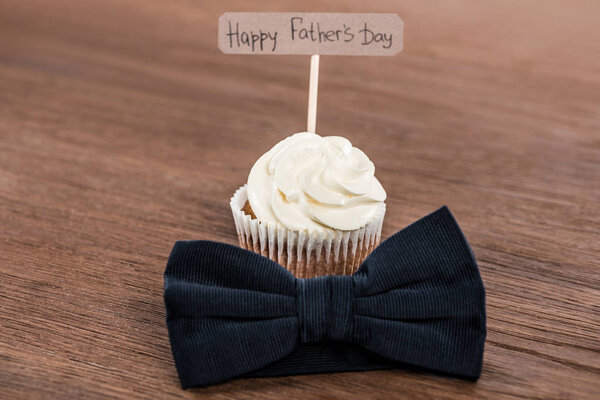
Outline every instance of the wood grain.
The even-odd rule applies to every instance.
[[[209,388],[181,391],[168,344],[162,297],[164,265],[174,240],[206,238],[237,243],[227,200],[244,181],[255,159],[280,139],[305,127],[309,56],[224,56],[216,48],[216,19],[225,11],[298,11],[298,2],[287,1],[272,5],[243,1],[44,1],[0,0],[0,399],[281,398],[544,398],[600,399],[600,27],[600,3],[593,1],[395,1],[303,2],[303,11],[397,12],[405,22],[405,51],[396,58],[321,57],[318,133],[345,136],[369,155],[389,196],[384,237],[444,204],[451,208],[473,246],[487,290],[489,330],[482,378],[473,383],[399,370],[239,380]]]

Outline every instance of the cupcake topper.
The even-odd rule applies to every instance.
[[[228,12],[219,17],[218,40],[219,49],[226,54],[277,54],[281,55],[300,54],[311,55],[310,79],[308,105],[307,131],[315,133],[316,121],[319,57],[321,54],[330,55],[392,56],[402,51],[403,21],[395,14],[358,14],[336,13],[262,13]]]

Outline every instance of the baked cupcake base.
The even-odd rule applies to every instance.
[[[371,251],[379,244],[381,237],[381,231],[386,207],[384,202],[380,204],[372,220],[361,228],[351,231],[342,231],[325,228],[321,231],[310,232],[306,231],[291,231],[280,224],[273,224],[261,222],[256,219],[248,202],[245,184],[237,190],[231,199],[230,203],[239,241],[241,247],[263,255],[278,263],[287,269],[298,278],[307,278],[325,275],[349,275],[355,272]]]

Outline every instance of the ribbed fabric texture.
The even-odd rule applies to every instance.
[[[478,379],[481,370],[485,337],[485,293],[474,256],[458,225],[446,206],[395,234],[378,246],[353,276],[329,276],[307,279],[295,279],[291,273],[271,260],[252,252],[225,244],[207,241],[176,242],[165,270],[165,299],[169,335],[177,369],[183,388],[213,384],[239,376],[275,376],[321,372],[354,371],[397,367],[414,368],[469,379]]]

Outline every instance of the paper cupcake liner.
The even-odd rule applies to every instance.
[[[379,244],[381,237],[381,231],[386,207],[384,203],[380,204],[373,219],[366,225],[358,229],[350,231],[344,231],[329,229],[314,232],[304,231],[291,231],[281,224],[261,222],[242,211],[247,200],[246,184],[237,190],[231,199],[230,204],[239,240],[240,246],[260,254],[280,264],[299,278],[307,278],[325,275],[349,275],[355,272],[370,252]]]

